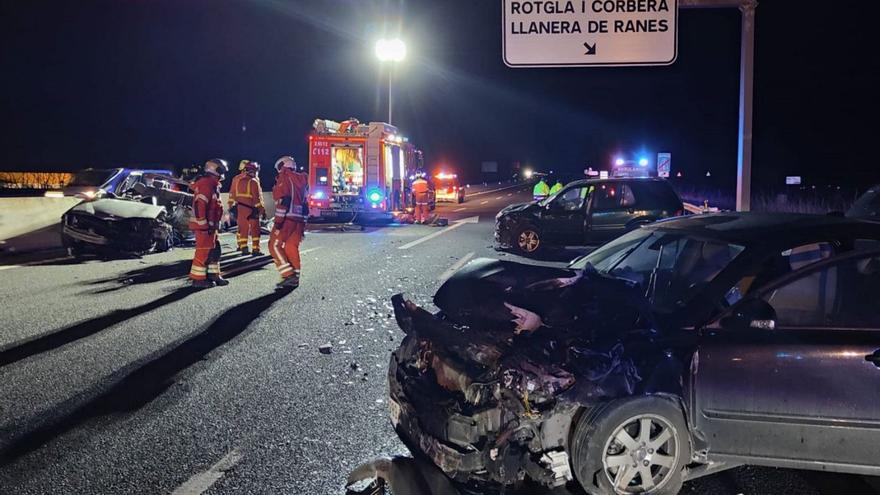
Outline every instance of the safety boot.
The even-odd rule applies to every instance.
[[[251,252],[251,256],[256,257],[263,256],[263,254],[260,249],[255,249]]]
[[[210,277],[210,281],[211,281],[217,286],[224,286],[229,285],[230,282],[226,279],[225,279],[218,275],[219,276],[216,276]]]
[[[214,287],[214,282],[206,279],[207,280],[191,280],[191,287],[199,289],[211,288]]]
[[[239,249],[240,253],[242,256],[246,256],[250,254],[250,251],[248,247],[243,247]]]
[[[292,290],[298,288],[299,284],[299,276],[291,276],[284,279],[278,283],[276,288],[280,290]]]

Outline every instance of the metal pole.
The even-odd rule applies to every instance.
[[[388,124],[392,126],[392,95],[393,73],[394,64],[392,61],[389,65],[389,71],[388,94]]]
[[[736,207],[737,211],[750,211],[751,189],[752,130],[753,110],[753,76],[755,33],[755,10],[757,6],[757,0],[750,0],[739,6],[742,13],[742,27],[740,81],[738,150],[737,173],[737,190]]]

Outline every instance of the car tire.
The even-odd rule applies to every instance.
[[[616,400],[597,407],[582,415],[572,434],[570,445],[571,461],[575,477],[586,492],[592,495],[613,495],[633,493],[649,493],[653,495],[675,495],[681,490],[683,482],[683,469],[690,462],[691,450],[689,433],[680,405],[673,400],[665,397],[648,395],[640,397]]]
[[[517,229],[515,234],[512,239],[512,244],[518,253],[527,256],[534,256],[541,252],[544,248],[544,243],[538,229],[532,225],[528,224]]]

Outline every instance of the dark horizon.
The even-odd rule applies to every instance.
[[[270,165],[278,156],[289,153],[306,163],[306,137],[314,118],[386,121],[386,74],[372,54],[373,40],[399,26],[411,54],[395,74],[394,123],[425,152],[426,164],[450,163],[466,175],[485,160],[522,163],[575,175],[588,165],[603,169],[615,153],[671,151],[674,171],[683,170],[685,178],[704,183],[707,170],[719,186],[732,187],[735,178],[739,56],[739,13],[735,10],[682,10],[679,21],[679,57],[673,66],[644,68],[510,69],[501,57],[501,3],[497,1],[297,1],[93,1],[74,4],[1,0],[2,32],[4,78],[2,114],[8,126],[2,138],[0,170],[63,170],[131,164],[172,164],[181,168],[217,155],[234,163],[245,157]],[[802,175],[807,183],[832,183],[855,186],[878,181],[877,173],[862,164],[870,159],[871,125],[877,105],[873,90],[880,80],[864,4],[826,8],[799,1],[798,9],[768,0],[757,8],[754,147],[753,156],[755,187],[778,186],[786,175]]]

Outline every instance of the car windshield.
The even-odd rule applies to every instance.
[[[75,173],[68,184],[69,186],[86,187],[97,187],[106,183],[113,175],[117,171],[113,170],[86,170]]]
[[[744,250],[743,246],[712,240],[699,239],[678,233],[643,229],[629,233],[574,262],[570,267],[576,269],[584,269],[589,264],[600,273],[631,281],[642,287],[656,310],[663,312],[673,311],[687,303],[735,259]]]

